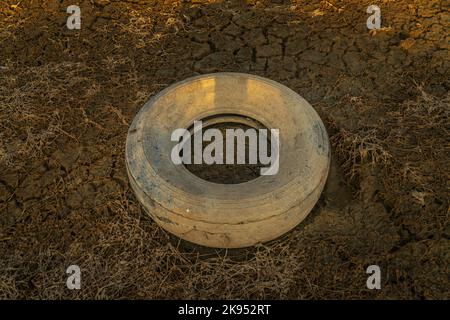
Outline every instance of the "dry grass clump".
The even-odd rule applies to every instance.
[[[143,8],[129,10],[126,14],[128,21],[125,22],[121,21],[118,22],[118,29],[121,33],[126,35],[133,42],[136,49],[141,49],[150,46],[160,46],[165,37],[176,33],[185,28],[184,24],[179,14],[180,2],[173,2],[172,6],[163,6],[163,8],[155,8],[153,5]],[[106,24],[102,29],[109,28]]]
[[[407,203],[415,203],[421,206],[434,204],[439,206],[439,211],[448,209],[448,181],[450,181],[450,170],[448,164],[450,153],[449,131],[450,127],[450,94],[440,97],[433,96],[425,91],[422,87],[418,86],[418,94],[416,99],[407,100],[397,109],[389,113],[386,122],[386,126],[391,129],[387,131],[385,140],[394,156],[395,162],[387,174],[385,183],[391,193],[391,197],[397,197]]]
[[[14,2],[10,0],[0,2],[0,46],[4,42],[11,39],[14,30],[19,26],[24,24],[27,19],[16,19],[15,17],[21,10],[21,8],[13,3]],[[0,68],[2,67],[0,64]]]
[[[353,180],[358,176],[363,165],[368,164],[372,166],[379,165],[387,166],[390,163],[392,156],[387,149],[385,142],[379,138],[377,129],[362,130],[353,133],[345,129],[341,128],[337,134],[331,137],[331,142],[336,151],[338,158],[343,159],[343,167],[349,180]]]
[[[417,86],[417,97],[393,106],[381,116],[376,125],[372,124],[371,128],[361,127],[350,129],[340,127],[331,138],[331,142],[349,179],[353,180],[359,176],[361,167],[367,164],[381,168],[401,168],[400,172],[406,175],[405,178],[418,182],[419,177],[416,168],[425,166],[429,160],[443,164],[450,151],[449,137],[450,96],[436,97],[427,93],[421,86]],[[440,167],[435,169],[444,169]]]
[[[88,79],[81,74],[87,70],[86,66],[80,63],[62,62],[60,63],[50,63],[43,66],[33,67],[21,67],[16,64],[9,63],[2,72],[3,76],[0,80],[0,165],[13,165],[16,159],[28,159],[37,158],[43,155],[43,151],[47,149],[58,136],[65,135],[73,139],[76,139],[63,129],[64,115],[63,109],[80,98],[71,94],[79,88],[83,87]]]
[[[449,119],[450,117],[450,93],[442,97],[437,97],[427,93],[422,86],[417,86],[418,96],[413,100],[407,100],[398,109],[388,113],[387,123],[393,125],[394,129],[388,138],[392,142],[405,147],[408,145],[418,147],[415,151],[424,153],[430,151],[435,155],[443,151],[448,151],[448,140],[450,125]],[[442,141],[444,143],[438,148],[437,148]]]
[[[19,292],[18,288],[16,287],[16,283],[15,278],[4,274],[0,274],[0,300],[13,299],[18,299],[20,295]]]

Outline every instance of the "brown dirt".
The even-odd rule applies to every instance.
[[[449,142],[449,24],[448,1],[433,0],[229,1],[79,1],[82,11],[82,31],[70,31],[65,28],[67,1],[17,1],[7,0],[0,4],[0,252],[0,298],[346,298],[449,299]],[[124,164],[124,145],[129,123],[148,98],[170,84],[193,75],[216,71],[239,71],[261,75],[283,83],[302,95],[318,110],[326,124],[333,146],[333,167],[325,193],[307,220],[287,235],[268,244],[237,251],[207,250],[175,240],[145,215],[130,190]],[[384,29],[371,34],[366,28],[366,7],[371,4],[381,5]],[[65,286],[67,266],[78,263],[82,270],[82,291],[69,291]],[[378,263],[383,273],[382,290],[366,290],[366,266]]]

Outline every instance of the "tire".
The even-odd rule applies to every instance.
[[[187,241],[210,247],[225,248],[237,248],[250,246],[277,238],[292,229],[306,217],[319,198],[327,178],[330,162],[330,150],[328,136],[321,119],[309,103],[293,91],[277,82],[253,75],[237,73],[214,73],[190,78],[170,86],[149,100],[136,116],[129,130],[126,143],[126,164],[131,186],[146,212],[164,229]],[[261,176],[248,182],[237,184],[217,184],[203,180],[189,172],[183,165],[174,165],[170,157],[174,143],[170,139],[172,131],[179,128],[187,128],[196,120],[200,120],[217,114],[240,115],[244,119],[255,119],[266,127],[280,129],[280,161],[278,174],[271,176]]]

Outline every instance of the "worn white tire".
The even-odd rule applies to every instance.
[[[163,228],[181,238],[204,246],[226,248],[245,247],[275,239],[298,225],[309,213],[319,198],[327,178],[330,161],[330,150],[328,136],[321,120],[309,103],[292,90],[276,82],[253,75],[237,73],[216,73],[190,78],[170,86],[149,100],[136,116],[129,130],[126,145],[126,162],[130,183],[139,201],[151,217]],[[272,176],[262,176],[248,182],[237,184],[218,184],[206,181],[192,174],[182,165],[175,165],[171,160],[171,151],[176,142],[171,141],[171,133],[177,128],[188,128],[193,122],[217,114],[237,114],[257,120],[268,128],[279,129],[280,149],[279,172]]]

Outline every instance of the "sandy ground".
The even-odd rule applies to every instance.
[[[426,0],[234,1],[78,1],[82,10],[82,31],[69,31],[65,26],[69,1],[5,1],[0,6],[0,298],[244,298],[449,299],[449,138],[449,1]],[[326,125],[333,145],[333,164],[326,190],[307,220],[285,236],[270,243],[243,250],[208,250],[179,241],[162,230],[144,213],[129,187],[124,162],[124,145],[129,123],[146,100],[168,85],[194,75],[218,71],[240,71],[264,76],[285,84],[307,99],[319,112]],[[382,9],[383,30],[368,32],[366,6],[377,3]],[[69,291],[65,286],[67,266],[77,264],[82,268],[82,290]],[[375,263],[382,269],[382,290],[367,290],[365,269]]]

